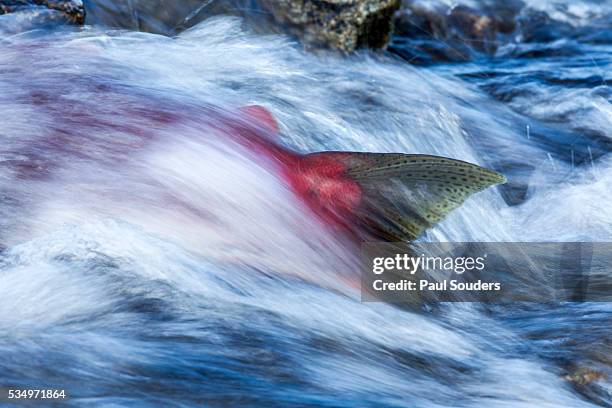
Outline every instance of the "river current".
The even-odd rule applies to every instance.
[[[583,407],[612,404],[610,374],[612,308],[608,302],[501,306],[453,303],[412,311],[381,303],[364,303],[342,277],[358,273],[360,255],[327,230],[292,195],[269,164],[221,137],[202,138],[197,106],[215,106],[229,110],[255,103],[267,107],[279,121],[281,143],[302,152],[342,150],[439,154],[487,166],[505,174],[510,183],[476,195],[423,237],[423,241],[612,241],[612,34],[611,4],[604,2],[529,2],[577,32],[526,43],[518,36],[501,45],[494,55],[477,55],[468,61],[411,65],[394,53],[363,51],[351,56],[309,53],[288,36],[254,34],[236,17],[214,16],[175,37],[94,27],[9,32],[14,16],[0,16],[0,26],[7,30],[0,43],[0,386],[66,388],[74,406],[140,406],[511,407]],[[594,383],[578,386],[565,378],[582,366],[604,374]],[[150,114],[148,107],[179,119],[169,127]],[[155,140],[140,149],[142,139]]]

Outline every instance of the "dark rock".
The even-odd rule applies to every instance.
[[[134,30],[148,32],[170,36],[176,35],[208,18],[219,15],[227,15],[241,17],[246,25],[255,32],[266,34],[281,32],[271,13],[261,7],[258,0],[184,0],[180,1],[160,0],[84,0],[86,12],[86,23],[92,25],[100,25],[115,28]]]
[[[40,16],[45,21],[55,20],[59,22],[65,22],[80,25],[84,23],[85,15],[84,7],[81,0],[0,0],[0,14],[15,13],[27,14],[30,19],[34,20]],[[55,13],[49,13],[49,11],[55,11]]]
[[[351,52],[360,47],[380,48],[387,44],[392,30],[392,17],[400,5],[400,0],[262,0],[261,4],[273,15],[276,21],[301,38],[308,44],[312,46],[322,46],[347,52]]]
[[[170,36],[175,35],[185,29],[194,25],[219,11],[224,12],[228,11],[232,2],[227,1],[187,0],[176,1],[170,0],[84,0],[87,13],[86,24],[99,25],[148,32]]]
[[[394,21],[395,31],[389,50],[412,63],[425,64],[441,61],[465,61],[472,58],[472,49],[461,37],[452,25],[449,9],[441,6],[432,8],[423,6],[418,3],[408,2],[395,16]],[[460,19],[455,17],[455,23]]]
[[[402,9],[397,13],[394,20],[395,32],[391,48],[392,51],[414,62],[430,63],[440,61],[461,61],[468,60],[478,53],[489,55],[496,53],[500,41],[515,31],[517,26],[517,16],[524,4],[519,0],[509,0],[502,5],[488,6],[484,4],[478,9],[460,5],[449,7],[441,3],[436,6],[424,5],[416,0],[409,0],[404,2]]]
[[[561,22],[553,20],[545,12],[532,10],[524,10],[518,18],[518,23],[520,28],[521,40],[524,42],[535,42],[542,43],[555,41],[556,39],[570,37],[576,29],[566,22]]]
[[[605,378],[605,375],[598,371],[588,368],[582,367],[562,377],[567,381],[576,384],[584,386],[594,381],[597,381]]]
[[[84,0],[86,15],[86,24],[141,31],[171,36],[176,35],[210,17],[221,15],[236,16],[242,18],[246,26],[254,32],[265,34],[278,33],[282,31],[276,23],[271,13],[261,7],[258,0],[184,0],[180,1],[160,0]]]
[[[434,9],[423,7],[418,4],[409,4],[398,12],[395,17],[395,35],[399,36],[415,38],[420,37],[445,38],[448,36],[448,26],[446,16],[446,10]]]
[[[494,18],[476,10],[468,7],[459,5],[453,8],[448,16],[448,21],[450,26],[455,32],[454,34],[462,41],[467,43],[474,49],[492,54],[496,51],[497,47],[495,40],[497,32],[497,22]]]

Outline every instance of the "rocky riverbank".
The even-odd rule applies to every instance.
[[[0,30],[7,32],[18,32],[50,24],[84,24],[156,33],[168,36],[174,36],[208,18],[220,15],[238,15],[251,30],[261,33],[287,33],[310,49],[324,48],[349,53],[361,48],[385,48],[411,63],[426,64],[448,61],[464,61],[485,56],[532,57],[558,53],[559,49],[553,43],[560,39],[574,39],[590,43],[604,43],[612,39],[612,30],[605,24],[612,8],[603,4],[591,8],[559,6],[553,2],[543,3],[515,0],[496,2],[479,0],[450,3],[443,0],[189,0],[178,2],[169,2],[162,0],[31,0],[1,0],[0,14],[15,13],[21,17],[10,21],[8,29],[0,20]],[[584,26],[600,25],[603,29],[595,31]],[[514,44],[536,44],[528,47],[507,47]],[[564,53],[572,47],[562,47]]]

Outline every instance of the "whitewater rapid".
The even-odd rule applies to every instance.
[[[252,406],[452,406],[575,407],[592,405],[565,382],[559,360],[602,362],[585,347],[563,346],[564,327],[581,319],[579,311],[591,316],[584,329],[603,339],[611,311],[608,304],[579,304],[551,310],[494,309],[468,304],[442,305],[416,312],[380,303],[363,303],[344,278],[358,273],[359,255],[302,207],[275,173],[273,165],[218,137],[202,139],[202,122],[190,115],[200,106],[214,105],[229,110],[255,103],[267,107],[279,121],[281,142],[302,152],[345,150],[438,154],[503,170],[525,195],[519,205],[508,205],[503,188],[481,192],[421,239],[448,241],[609,241],[611,237],[612,164],[594,140],[595,158],[577,150],[581,163],[569,161],[563,140],[557,153],[546,138],[552,131],[542,122],[563,108],[562,103],[549,106],[537,99],[503,104],[473,83],[460,79],[464,68],[419,69],[387,56],[362,53],[342,60],[336,55],[310,55],[283,36],[257,36],[242,27],[238,18],[212,18],[175,38],[92,28],[43,34],[33,31],[4,38],[0,52],[0,136],[0,246],[0,385],[66,387],[73,404]],[[602,100],[587,102],[569,95],[558,97],[574,104],[588,103],[593,116],[588,125],[608,132],[609,108]],[[179,116],[180,122],[169,128],[138,110],[151,104]],[[50,141],[57,133],[81,137],[69,148]],[[155,142],[139,148],[139,135],[155,135]],[[571,124],[582,118],[568,113]],[[576,334],[579,345],[590,341]],[[597,351],[605,354],[605,340]],[[559,356],[547,352],[557,346]]]

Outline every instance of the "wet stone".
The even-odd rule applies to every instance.
[[[84,23],[85,13],[82,0],[0,0],[0,14],[19,13],[26,15],[30,19],[40,18],[41,22],[56,21],[80,25]]]

